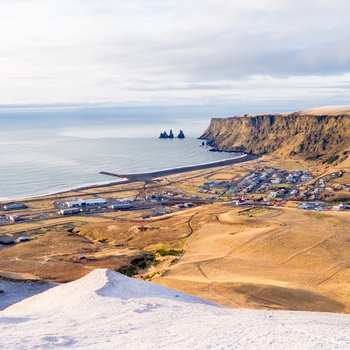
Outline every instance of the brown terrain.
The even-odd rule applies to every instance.
[[[350,277],[350,233],[348,229],[350,221],[347,213],[317,213],[285,208],[254,208],[245,210],[218,205],[209,207],[206,211],[198,214],[192,218],[191,222],[194,232],[186,243],[185,252],[177,264],[168,269],[157,282],[170,287],[192,293],[230,307],[236,307],[342,312],[350,312],[350,286],[348,282]]]

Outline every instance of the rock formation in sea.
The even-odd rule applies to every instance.
[[[169,136],[166,131],[162,132],[161,131],[159,138],[169,138]]]
[[[185,136],[182,130],[181,129],[177,137],[180,139],[184,139],[185,137]]]
[[[343,106],[339,107],[327,107],[290,113],[276,114],[264,114],[237,116],[226,118],[213,118],[209,126],[200,138],[207,140],[207,144],[218,150],[243,152],[257,155],[274,153],[275,155],[284,157],[300,154],[310,159],[321,159],[326,161],[333,157],[340,160],[347,157],[347,153],[350,148],[350,106]]]
[[[168,135],[166,131],[160,133],[160,134],[159,138],[163,139],[167,139],[168,138],[172,139],[174,138],[174,134],[173,133],[171,128],[169,133]]]

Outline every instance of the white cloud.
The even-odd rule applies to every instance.
[[[236,2],[225,0],[204,0],[200,2],[192,0],[146,2],[134,0],[126,2],[107,0],[46,0],[8,1],[0,0],[0,104],[27,103],[89,103],[94,102],[126,105],[159,104],[200,104],[233,103],[244,100],[265,101],[306,99],[309,93],[311,103],[317,103],[326,97],[328,102],[337,95],[346,100],[349,96],[342,82],[350,72],[350,25],[347,18],[350,8],[350,3],[343,0],[328,1],[298,0],[268,0]],[[317,80],[317,90],[309,91],[308,83]]]

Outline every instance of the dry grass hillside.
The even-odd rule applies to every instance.
[[[187,242],[184,254],[177,264],[168,269],[157,282],[164,285],[200,296],[230,307],[239,307],[339,312],[350,312],[350,233],[349,229],[350,219],[346,213],[317,213],[291,209],[250,209],[245,211],[220,205],[209,209],[204,213],[199,214],[192,218],[191,222],[194,232]]]
[[[143,253],[138,250],[132,250],[121,247],[117,247],[99,242],[94,242],[84,237],[70,232],[59,230],[53,230],[37,237],[29,242],[17,245],[0,251],[0,275],[11,273],[16,273],[23,278],[29,274],[31,275],[30,279],[40,279],[58,282],[68,282],[82,277],[97,268],[108,268],[113,269],[130,264],[130,261]],[[83,255],[85,258],[81,260],[76,258]]]
[[[0,273],[17,273],[24,277],[30,273],[32,279],[42,279],[57,282],[66,282],[75,280],[85,275],[96,268],[108,268],[132,275],[148,266],[154,259],[152,252],[163,246],[180,251],[182,250],[187,238],[192,232],[189,222],[195,213],[199,212],[203,209],[199,207],[188,211],[178,213],[181,215],[164,216],[154,220],[135,220],[131,219],[107,220],[97,222],[85,223],[73,221],[64,225],[52,225],[48,228],[35,228],[26,230],[26,234],[31,241],[6,248],[0,249]],[[159,265],[155,272],[159,274],[159,268],[163,268],[164,263]],[[80,256],[84,256],[84,259],[76,259]]]

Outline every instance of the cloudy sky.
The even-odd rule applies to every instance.
[[[350,103],[350,2],[346,0],[249,0],[242,1],[220,0],[11,0],[0,0],[0,105],[42,105],[167,106],[177,105],[249,106],[266,110],[294,110],[309,107]]]

